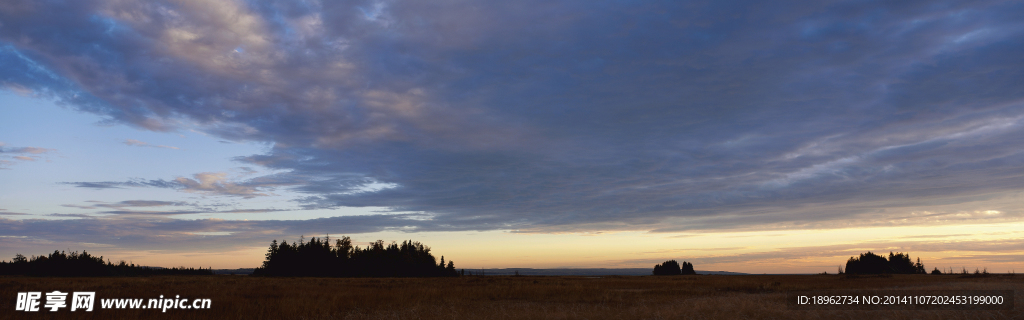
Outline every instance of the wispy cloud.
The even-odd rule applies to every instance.
[[[63,204],[62,206],[66,207],[84,209],[111,208],[118,208],[116,209],[131,207],[149,207],[172,206],[183,206],[188,204],[184,202],[156,201],[155,200],[127,200],[114,203],[107,203],[98,201],[94,201],[88,205]]]
[[[58,217],[63,218],[91,218],[95,217],[93,215],[83,214],[76,214],[56,213],[52,213],[50,214],[46,214],[46,216]]]
[[[54,149],[41,148],[33,147],[24,147],[8,148],[4,148],[0,144],[0,153],[26,154],[42,154],[49,153],[55,151]]]
[[[101,210],[92,212],[96,214],[129,215],[171,215],[194,214],[235,213],[259,213],[272,212],[291,211],[291,209],[262,208],[258,209],[240,209],[220,210],[204,206],[194,203],[146,200],[127,200],[111,203],[95,201],[87,205],[65,204],[61,205],[64,207],[88,210]],[[140,210],[135,208],[169,207],[188,207],[191,209],[163,210]],[[79,216],[78,214],[72,215],[67,215],[61,214],[60,216]],[[80,217],[96,217],[89,215],[83,215]]]
[[[264,220],[256,221],[209,219],[186,220],[169,218],[161,214],[123,214],[125,215],[94,216],[71,220],[31,219],[13,220],[0,217],[0,234],[11,237],[24,236],[56,243],[86,243],[110,245],[125,249],[166,250],[170,252],[227,250],[267,243],[268,239],[292,237],[296,234],[353,234],[389,230],[399,230],[404,226],[414,226],[425,224],[407,215],[381,215],[340,217],[305,220]],[[208,238],[203,238],[201,233],[222,233],[219,243],[210,243]]]
[[[10,167],[18,162],[2,159],[4,158],[22,161],[29,161],[33,162],[43,158],[43,155],[54,152],[57,150],[47,148],[29,147],[4,147],[7,145],[1,142],[0,143],[0,169],[8,169],[4,167]]]
[[[226,196],[236,196],[244,198],[250,198],[270,195],[269,191],[277,187],[301,184],[303,181],[295,181],[294,176],[286,175],[274,175],[264,176],[242,181],[234,181],[228,178],[227,173],[219,172],[206,172],[194,174],[192,178],[180,177],[168,181],[160,179],[154,180],[137,179],[119,182],[115,181],[95,182],[62,182],[67,184],[82,188],[103,189],[110,189],[132,187],[151,187],[177,189],[186,192]],[[244,175],[250,174],[255,171],[245,171]]]
[[[61,184],[67,184],[82,188],[101,189],[108,189],[130,187],[147,187],[170,188],[178,188],[181,186],[175,183],[163,180],[152,180],[137,179],[133,180],[120,182],[109,181],[99,182],[64,182]]]
[[[179,148],[177,147],[161,145],[153,145],[146,142],[141,141],[133,139],[128,139],[123,142],[127,146],[148,147],[158,148],[173,149],[178,150]]]
[[[9,211],[6,209],[0,209],[0,215],[16,216],[17,215],[28,215],[25,213],[13,212]]]
[[[221,195],[240,196],[246,198],[250,198],[258,196],[266,196],[269,194],[257,192],[257,187],[231,182],[226,179],[226,173],[209,173],[203,173],[195,174],[193,179],[181,177],[175,179],[174,181],[182,186],[182,190],[189,192],[203,193]]]
[[[102,211],[97,213],[107,214],[128,215],[171,215],[188,214],[209,213],[209,211],[185,210],[164,210],[160,211],[150,210],[112,210],[110,211]]]

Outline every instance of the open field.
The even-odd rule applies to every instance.
[[[998,275],[979,277],[912,275],[846,277],[839,275],[744,275],[740,276],[631,276],[589,277],[501,276],[445,278],[266,278],[243,276],[178,276],[123,278],[50,278],[0,277],[0,318],[25,319],[63,319],[67,318],[108,319],[166,318],[185,319],[737,319],[865,319],[1024,319],[1024,276]],[[1015,290],[1015,310],[989,311],[898,311],[788,310],[785,303],[785,292],[801,290],[882,289]],[[97,299],[93,313],[69,312],[67,308],[54,313],[44,310],[36,313],[14,312],[17,291],[96,291]],[[160,295],[212,299],[212,310],[118,310],[100,309],[100,298],[156,298]]]

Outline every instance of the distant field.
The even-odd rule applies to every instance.
[[[502,276],[442,278],[267,278],[225,275],[221,276],[171,276],[140,278],[50,278],[0,277],[0,318],[29,319],[73,318],[106,319],[171,318],[180,319],[688,319],[727,319],[744,318],[769,319],[1024,319],[1024,276],[998,275],[979,277],[912,275],[846,277],[835,275],[646,276],[577,277],[561,276]],[[1010,311],[851,311],[832,310],[804,311],[786,309],[785,292],[795,290],[880,289],[1015,290],[1015,309]],[[69,312],[67,308],[54,313],[44,310],[36,313],[14,312],[17,291],[96,291],[97,299],[174,297],[212,299],[212,310],[118,310],[100,309],[98,300],[93,312]]]

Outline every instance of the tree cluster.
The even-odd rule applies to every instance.
[[[69,276],[78,277],[101,276],[142,276],[165,275],[213,275],[212,269],[178,268],[157,268],[138,266],[133,263],[129,264],[123,260],[116,264],[104,260],[102,256],[93,256],[85,251],[81,253],[75,252],[66,253],[62,251],[55,251],[48,255],[33,256],[28,258],[18,253],[11,262],[4,261],[0,263],[0,275],[54,276]]]
[[[253,275],[262,276],[309,276],[332,277],[428,277],[459,276],[452,261],[445,262],[443,255],[439,264],[428,248],[421,243],[409,240],[398,244],[393,242],[386,245],[381,239],[363,248],[353,246],[350,238],[345,236],[331,244],[329,236],[322,240],[314,237],[307,242],[302,239],[294,243],[272,241],[262,266],[255,269]]]
[[[874,254],[870,251],[857,257],[851,257],[847,262],[845,272],[852,274],[926,274],[925,268],[918,257],[916,264],[912,262],[909,254],[901,253],[893,254],[891,251],[887,260],[886,257]]]
[[[663,263],[655,265],[653,272],[653,275],[695,275],[696,273],[691,263],[684,261],[681,267],[676,260],[670,260]]]

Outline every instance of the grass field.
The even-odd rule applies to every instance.
[[[16,319],[64,319],[68,318],[111,319],[169,318],[180,319],[791,319],[1024,319],[1024,276],[994,275],[983,277],[912,275],[846,277],[841,275],[744,275],[740,276],[627,276],[593,277],[501,276],[446,278],[268,278],[242,276],[180,276],[121,278],[50,278],[0,277],[0,317]],[[1015,290],[1015,310],[975,311],[899,311],[789,310],[785,302],[787,291],[807,290],[882,289]],[[34,313],[14,311],[17,291],[95,291],[97,301],[93,312],[69,312],[67,308],[54,312],[44,310]],[[100,298],[156,298],[160,295],[212,299],[212,310],[120,310],[100,309]]]

